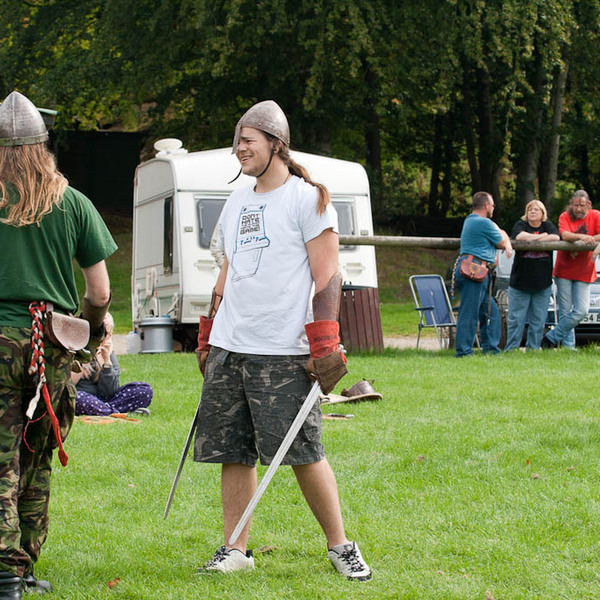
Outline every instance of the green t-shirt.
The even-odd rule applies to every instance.
[[[75,189],[68,186],[60,203],[37,224],[19,227],[0,223],[0,324],[6,326],[31,327],[31,317],[28,308],[31,301],[52,301],[56,310],[75,313],[79,304],[73,264],[75,258],[82,268],[89,267],[109,257],[118,248],[99,214],[89,199]],[[0,218],[6,218],[9,209],[0,209]]]

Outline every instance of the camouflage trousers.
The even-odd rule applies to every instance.
[[[29,423],[25,413],[35,393],[36,381],[27,372],[31,356],[30,329],[0,326],[0,571],[10,571],[21,576],[30,570],[38,558],[48,530],[48,514],[52,453],[57,444],[42,396],[33,417]],[[64,440],[73,423],[76,391],[70,380],[72,356],[45,340],[45,370],[48,390],[52,405],[61,426],[61,435]]]
[[[270,464],[312,386],[306,371],[308,356],[285,356],[257,355],[236,353],[213,347],[207,360],[194,447],[194,460],[198,462],[238,463],[253,467],[259,458],[263,465]],[[321,439],[322,417],[320,403],[316,402],[282,462],[283,465],[302,465],[320,461],[325,457]]]

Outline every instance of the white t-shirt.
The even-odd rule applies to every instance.
[[[225,204],[219,222],[219,233],[229,265],[222,302],[216,315],[210,337],[210,344],[231,351],[242,353],[276,355],[297,355],[309,353],[309,346],[303,329],[313,309],[309,305],[313,283],[305,244],[330,228],[338,234],[337,213],[330,203],[322,216],[317,213],[317,188],[293,175],[283,186],[267,193],[255,193],[251,187],[234,191]]]

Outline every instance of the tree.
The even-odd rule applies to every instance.
[[[556,196],[564,193],[565,178],[592,192],[600,188],[600,152],[596,150],[600,130],[597,108],[599,98],[597,56],[600,46],[600,4],[589,0],[295,0],[0,0],[0,90],[4,95],[17,87],[36,102],[59,110],[58,128],[116,128],[182,138],[189,149],[229,145],[236,120],[255,101],[275,98],[289,115],[293,147],[364,162],[371,180],[376,214],[385,218],[399,212],[422,213],[441,218],[466,212],[470,193],[482,189],[494,194],[501,218],[511,218],[537,193],[551,210]]]

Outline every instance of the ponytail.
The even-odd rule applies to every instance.
[[[288,147],[281,143],[280,142],[278,155],[286,165],[291,174],[303,179],[311,185],[317,188],[318,195],[317,212],[320,216],[325,212],[326,208],[331,201],[330,194],[326,186],[320,183],[314,182],[311,178],[306,168],[300,165],[291,158]]]

